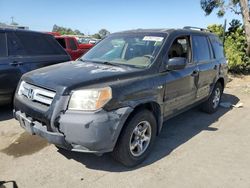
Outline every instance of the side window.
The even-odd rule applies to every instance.
[[[72,50],[77,50],[77,47],[75,43],[74,39],[69,39],[69,48]]]
[[[24,49],[22,43],[21,45],[20,41],[17,36],[13,33],[9,32],[8,34],[7,32],[7,41],[8,51],[8,55],[11,56],[26,55],[26,53]]]
[[[63,38],[56,38],[56,39],[63,48],[65,49],[66,47],[65,39]]]
[[[183,37],[179,37],[175,39],[170,48],[168,52],[168,58],[170,59],[176,57],[183,57],[190,61],[191,54],[190,45],[190,37],[188,36],[181,36]]]
[[[221,41],[216,37],[212,36],[211,38],[210,36],[210,39],[212,46],[215,56],[216,59],[220,59],[225,57],[224,54],[223,45]]]
[[[5,33],[0,33],[0,57],[6,57],[7,55],[7,50],[6,41],[6,37]]]
[[[63,54],[63,50],[61,49],[59,44],[51,37],[53,36],[48,36],[44,34],[31,33],[27,32],[17,32],[16,34],[19,40],[28,55],[48,55]]]
[[[207,61],[211,59],[210,54],[210,50],[207,37],[205,36],[193,36],[192,44],[193,50],[193,58],[195,62],[200,62]]]

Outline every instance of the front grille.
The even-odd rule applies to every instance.
[[[40,103],[47,106],[50,106],[56,94],[54,91],[49,90],[27,83],[23,81],[22,81],[20,85],[18,90],[18,94],[23,96],[27,98],[29,100]]]

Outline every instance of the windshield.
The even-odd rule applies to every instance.
[[[156,35],[150,34],[120,34],[116,35],[111,35],[106,38],[100,42],[92,49],[81,58],[81,60],[86,61],[90,61],[102,63],[111,63],[113,64],[131,66],[141,68],[145,68],[149,66],[153,61],[158,53],[163,43],[164,39],[163,35],[155,34]]]

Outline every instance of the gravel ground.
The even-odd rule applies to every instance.
[[[164,127],[161,133],[157,139],[152,152],[148,159],[141,165],[133,169],[129,169],[122,166],[113,160],[109,154],[98,157],[94,155],[71,152],[57,149],[54,145],[49,144],[44,140],[36,136],[32,136],[25,132],[19,126],[18,122],[12,118],[11,109],[4,107],[0,107],[0,180],[15,180],[19,188],[58,187],[171,187],[224,187],[228,188],[243,187],[250,188],[250,151],[249,147],[250,139],[250,76],[239,77],[232,77],[234,78],[228,85],[223,96],[223,102],[229,102],[233,104],[243,103],[243,107],[239,108],[226,108],[220,107],[217,113],[210,115],[201,112],[197,109],[190,110],[166,122]]]

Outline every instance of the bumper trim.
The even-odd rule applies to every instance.
[[[44,123],[35,120],[31,117],[27,117],[25,113],[23,113],[19,110],[17,111],[13,111],[14,117],[20,122],[21,126],[28,132],[32,134],[38,135],[44,138],[49,142],[58,146],[65,149],[73,151],[88,153],[100,154],[108,152],[111,152],[114,148],[123,126],[126,120],[130,113],[133,109],[130,107],[125,107],[109,112],[103,110],[93,113],[71,112],[69,111],[60,115],[59,126],[58,130],[54,131],[48,130]]]
[[[63,134],[58,132],[48,132],[46,126],[44,126],[39,122],[28,119],[25,114],[20,112],[21,111],[16,111],[15,113],[14,111],[15,118],[19,121],[21,125],[26,131],[31,133],[32,134],[38,135],[44,138],[49,142],[53,144],[57,145],[66,149],[70,149],[71,151],[72,146],[67,143]]]

